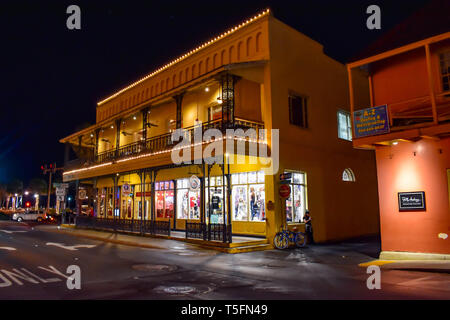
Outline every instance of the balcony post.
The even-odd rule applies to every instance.
[[[184,95],[184,91],[183,93],[173,96],[174,99],[176,103],[176,129],[178,129],[182,128],[182,103]]]
[[[142,140],[145,142],[147,138],[147,129],[148,117],[149,107],[145,108],[141,111],[142,113],[142,130],[143,128],[142,135]]]
[[[115,121],[116,129],[116,157],[120,156],[119,155],[120,143],[120,131],[122,119],[118,119]]]
[[[206,211],[205,213],[206,208],[205,203],[206,205],[205,196],[206,198],[205,186],[206,178],[206,174],[205,163],[202,156],[202,174],[201,183],[200,188],[201,186],[201,212],[200,210],[201,217],[200,215],[201,221],[201,225],[203,236],[203,240],[206,240],[206,229],[204,228],[205,224],[205,217]]]
[[[99,128],[95,130],[95,139],[94,156],[94,160],[97,160],[98,152],[99,137],[100,133],[100,128]]]
[[[83,135],[80,135],[78,138],[78,151],[81,158],[82,145],[82,141]]]
[[[146,173],[144,169],[140,172],[141,188],[141,209],[140,207],[141,213],[141,234],[143,234],[144,228],[143,230],[144,216],[146,211],[145,204],[145,177]]]
[[[156,173],[153,169],[151,172],[151,183],[150,181],[151,187],[151,207],[150,205],[151,211],[151,219],[154,223],[156,217],[155,216],[155,185]]]
[[[433,121],[434,124],[438,124],[438,118],[436,104],[436,99],[434,91],[434,83],[432,74],[431,57],[429,44],[425,44],[426,59],[429,90],[431,105],[432,109]]]
[[[234,99],[235,93],[234,86],[237,80],[236,77],[227,73],[227,74],[223,75],[221,79],[221,86],[222,92],[221,90],[222,108],[222,129],[225,129],[234,123]]]
[[[353,85],[352,70],[348,64],[347,66],[348,82],[349,88],[349,92],[350,108],[351,120],[352,124],[353,124],[354,104],[354,94]],[[353,125],[352,125],[352,137],[356,136],[355,135],[355,129]]]
[[[116,175],[114,175],[113,178],[114,185],[113,186],[113,214],[114,228],[114,232],[116,232],[117,228],[117,221],[116,216],[117,202],[118,180],[120,178]],[[119,223],[120,221],[120,208],[119,210]],[[120,202],[119,205],[120,207]]]

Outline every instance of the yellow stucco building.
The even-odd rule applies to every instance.
[[[302,220],[305,210],[310,210],[313,220],[315,241],[328,241],[379,233],[376,173],[374,155],[369,151],[352,149],[348,107],[349,103],[346,67],[324,54],[322,45],[281,22],[267,10],[227,31],[99,102],[96,111],[96,124],[60,140],[72,146],[79,158],[65,163],[64,182],[76,182],[79,191],[77,195],[79,212],[83,212],[90,206],[96,219],[117,220],[130,225],[146,225],[150,229],[187,230],[187,236],[215,240],[230,241],[230,234],[265,237],[269,243],[284,224],[303,228]],[[194,132],[205,133],[209,128],[221,133],[214,141],[215,146],[233,145],[236,151],[214,150],[213,155],[224,163],[209,165],[202,155],[214,142],[195,140]],[[279,196],[280,174],[290,172],[291,179],[283,182],[290,186],[290,196],[286,199]],[[242,138],[226,135],[226,129],[251,129],[254,135]],[[172,153],[192,156],[196,163],[188,164],[173,163]],[[181,129],[185,142],[184,149],[173,139],[172,132]],[[260,151],[267,149],[269,154],[248,155],[254,146]],[[268,163],[277,170],[268,175]],[[244,142],[244,151],[237,151],[238,144]]]

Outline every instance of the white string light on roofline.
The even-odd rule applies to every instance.
[[[118,91],[107,98],[97,103],[98,107],[99,106],[116,97],[122,93],[132,88],[146,80],[151,77],[165,70],[175,64],[183,60],[202,49],[207,46],[212,44],[247,25],[264,16],[270,13],[270,9],[266,9],[266,10],[255,16],[249,19],[235,27],[230,29],[222,34],[209,41],[204,43],[195,49],[183,55],[144,77],[128,86]]]

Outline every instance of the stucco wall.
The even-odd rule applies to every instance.
[[[381,223],[382,251],[398,251],[436,253],[450,253],[450,238],[445,240],[437,236],[441,233],[450,234],[449,196],[447,176],[447,171],[450,167],[450,137],[439,141],[423,139],[417,142],[400,142],[396,145],[382,147],[378,147],[376,152],[377,160]],[[424,190],[426,202],[426,211],[399,212],[398,192],[415,192]]]
[[[270,19],[270,47],[271,99],[273,128],[280,128],[280,150],[281,168],[307,172],[308,182],[308,202],[313,220],[315,238],[320,241],[329,241],[369,234],[379,233],[379,221],[375,156],[372,151],[353,149],[351,142],[339,139],[337,133],[337,109],[349,110],[348,83],[346,70],[344,66],[325,55],[320,44],[275,19]],[[308,128],[305,129],[289,124],[289,115],[288,94],[290,90],[308,97]],[[356,182],[342,182],[342,174],[345,168],[351,168],[356,176]]]

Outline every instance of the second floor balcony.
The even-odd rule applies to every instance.
[[[180,139],[176,141],[173,138],[173,133],[168,133],[151,137],[123,145],[104,151],[96,153],[96,149],[92,146],[91,148],[79,147],[85,151],[79,153],[81,156],[74,160],[67,161],[65,167],[65,171],[69,171],[109,163],[119,162],[124,159],[128,159],[134,157],[138,157],[141,155],[156,155],[162,153],[166,153],[174,149],[182,141],[192,144],[193,146],[197,141],[199,133],[201,139],[207,131],[214,128],[216,133],[220,132],[222,136],[218,139],[224,139],[227,134],[227,130],[236,130],[241,129],[244,135],[237,135],[229,136],[229,138],[254,143],[265,142],[266,137],[263,123],[239,118],[235,118],[234,121],[222,121],[222,119],[213,120],[193,126],[180,129],[181,135]],[[74,146],[75,150],[78,147]]]

